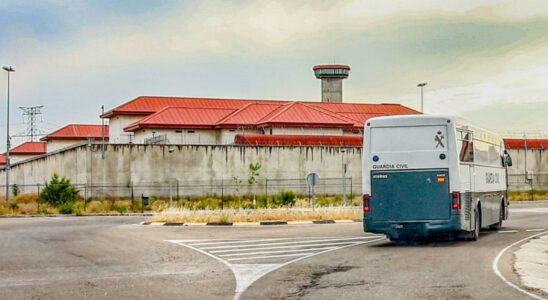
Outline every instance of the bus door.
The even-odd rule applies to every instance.
[[[473,146],[473,134],[471,131],[459,129],[457,132],[459,154],[460,166],[461,190],[462,191],[461,200],[463,201],[462,205],[464,209],[465,221],[467,221],[471,230],[473,227],[473,216],[474,210],[472,206],[472,195],[475,188],[474,177],[475,172],[473,164],[474,157]]]

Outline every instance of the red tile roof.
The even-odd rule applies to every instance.
[[[277,109],[284,104],[253,103],[249,103],[240,109],[235,111],[219,122],[218,127],[250,127],[254,126],[273,111]]]
[[[141,115],[149,117],[128,126],[123,130],[132,131],[142,127],[185,128],[193,127],[198,128],[208,127],[223,128],[229,128],[267,126],[290,126],[323,127],[327,126],[342,127],[363,127],[365,120],[375,116],[406,114],[417,114],[417,111],[398,104],[369,104],[347,103],[295,102],[275,100],[214,99],[201,98],[150,97],[142,96],[117,107],[103,115],[103,117],[111,117],[117,115]],[[201,113],[207,111],[211,114],[215,111],[233,110],[221,120],[210,116],[201,116]],[[165,111],[169,107],[182,109]]]
[[[362,136],[359,135],[355,136],[322,136],[300,135],[272,135],[250,134],[237,134],[235,137],[235,143],[239,145],[251,145],[274,146],[320,146],[343,147],[362,147]]]
[[[108,118],[117,115],[149,115],[159,111],[164,108],[169,107],[186,107],[209,108],[239,109],[251,103],[264,104],[284,105],[296,101],[276,100],[223,99],[203,98],[164,97],[140,96],[113,109],[105,113],[103,116]],[[299,102],[320,107],[336,113],[342,112],[355,113],[378,113],[391,115],[396,114],[417,114],[418,112],[414,110],[398,104],[371,104],[349,103],[332,103],[310,102]]]
[[[101,139],[104,133],[106,141],[108,139],[109,133],[108,126],[88,124],[69,124],[47,135],[41,139],[42,141],[55,140],[86,140],[90,138],[97,139]]]
[[[10,155],[38,155],[45,154],[46,152],[46,143],[44,142],[26,142],[10,150]]]
[[[5,165],[6,163],[6,156],[4,154],[0,154],[0,165]]]
[[[249,103],[261,103],[284,102],[288,102],[286,101],[256,100],[232,99],[197,98],[175,97],[162,97],[140,96],[113,109],[105,113],[103,116],[107,118],[116,115],[148,115],[156,112],[166,107],[188,107],[211,108],[216,108],[235,109],[240,108]]]
[[[295,126],[318,127],[354,127],[355,121],[349,119],[325,109],[317,106],[308,105],[298,102],[294,102],[280,107],[264,118],[257,124],[261,126]]]
[[[235,111],[234,109],[210,108],[178,107],[167,107],[158,112],[147,117],[126,127],[125,130],[130,131],[140,128],[214,128],[219,121]]]
[[[528,140],[522,139],[504,139],[505,148],[510,149],[548,149],[548,139],[526,139]]]

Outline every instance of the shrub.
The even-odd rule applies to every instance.
[[[17,184],[13,184],[12,189],[12,194],[15,196],[19,195],[20,191],[19,186]]]
[[[291,190],[282,190],[279,195],[274,195],[272,201],[275,207],[276,206],[285,206],[289,207],[294,205],[296,200],[295,201],[296,196],[294,192]]]
[[[78,191],[71,183],[69,179],[65,177],[60,177],[58,174],[54,173],[50,181],[45,183],[45,186],[40,195],[40,196],[43,201],[56,207],[59,207],[61,213],[61,206],[65,206],[63,208],[64,211],[69,211],[70,204],[74,204]]]
[[[75,207],[74,203],[64,203],[66,204],[61,204],[58,208],[59,213],[64,214],[71,214],[75,213]]]

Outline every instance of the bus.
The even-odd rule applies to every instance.
[[[493,132],[477,127],[463,120],[450,117],[427,115],[408,115],[371,118],[365,123],[363,150],[363,231],[384,234],[392,241],[416,239],[425,239],[437,234],[452,234],[457,238],[478,240],[480,228],[489,227],[494,230],[500,229],[503,221],[508,218],[507,168],[512,164],[511,158],[505,150],[502,138]]]

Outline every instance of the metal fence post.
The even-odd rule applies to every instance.
[[[134,209],[134,189],[133,182],[130,182],[130,186],[131,198],[131,207],[133,211]]]
[[[179,181],[177,178],[176,183],[176,197],[177,207],[179,207],[180,194],[179,193]]]
[[[354,178],[350,177],[350,202],[351,206],[353,202],[353,179]]]
[[[40,198],[41,200],[40,191],[40,184],[37,184],[37,211],[40,211]]]
[[[265,178],[265,203],[267,209],[268,207],[269,202],[268,199],[268,178]]]
[[[221,209],[224,209],[224,182],[222,178],[221,181]]]

